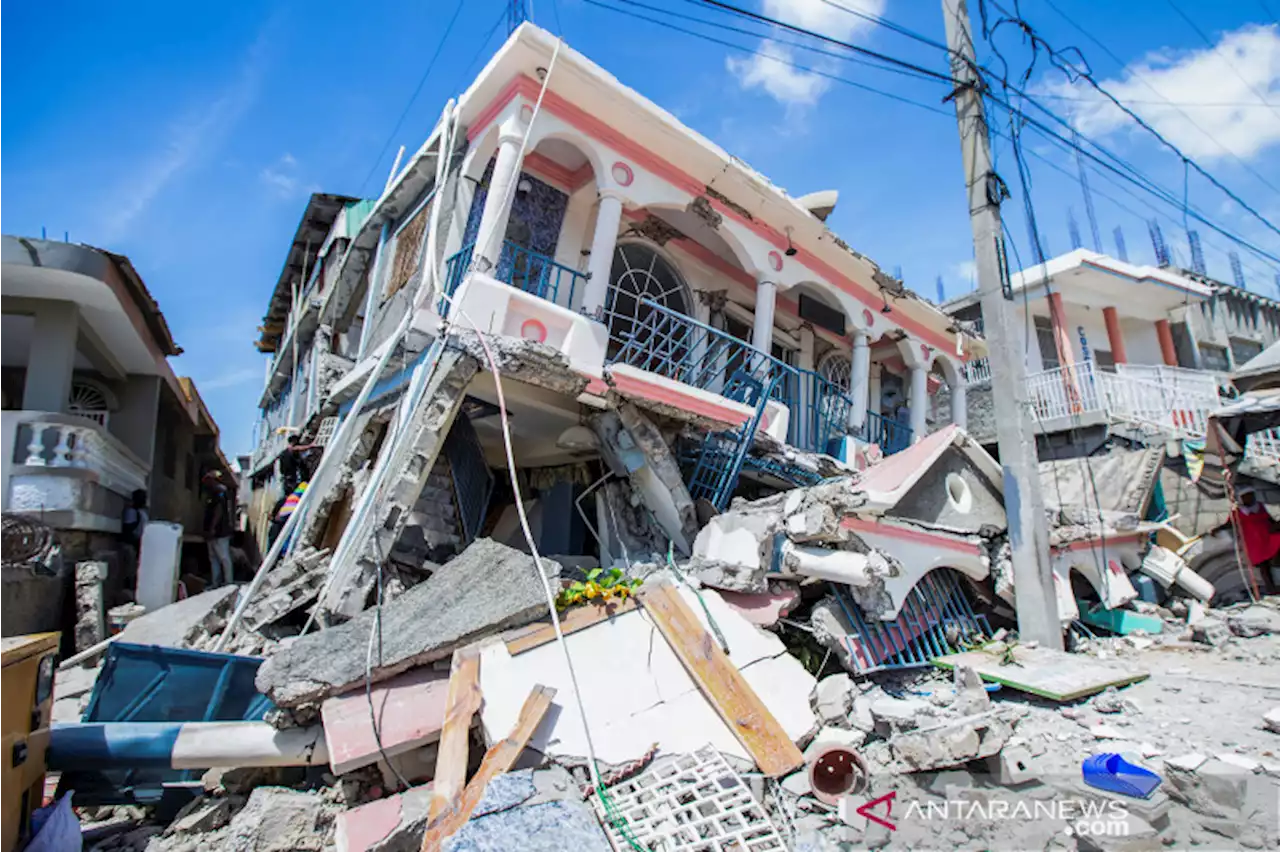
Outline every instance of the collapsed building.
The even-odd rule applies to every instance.
[[[1098,694],[1099,713],[1128,712],[1115,690],[1149,675],[1112,651],[1138,652],[1186,627],[1224,663],[1235,639],[1280,634],[1280,618],[1264,605],[1206,618],[1202,604],[1219,591],[1156,507],[1164,450],[1118,444],[1090,459],[1047,460],[1041,468],[1059,619],[1081,654],[1017,645],[1004,471],[966,428],[965,392],[984,343],[845,244],[825,226],[834,192],[794,199],[539,28],[521,25],[376,200],[312,195],[271,298],[257,346],[272,356],[250,468],[252,526],[267,557],[248,587],[173,604],[131,624],[102,667],[111,675],[160,632],[214,660],[246,705],[224,722],[211,702],[201,729],[163,733],[174,753],[147,764],[196,796],[147,848],[423,849],[714,848],[835,848],[827,841],[888,843],[884,820],[847,814],[850,792],[937,791],[986,760],[991,788],[1034,782],[1031,737],[1072,744],[1047,780],[1078,782],[1079,756],[1105,726],[1069,705],[1080,732],[1062,733],[1058,707],[993,701],[981,678],[1066,704]],[[151,734],[139,729],[111,755],[107,692],[135,719],[157,690],[137,699],[119,674],[97,678],[81,728],[54,737],[59,760],[89,753],[111,772]],[[1178,762],[1180,795],[1190,800],[1241,764],[1230,754]],[[291,496],[278,460],[294,439],[323,453]],[[1150,835],[1179,836],[1166,799],[1141,811]],[[1255,749],[1260,737],[1237,726],[1224,735]],[[1080,625],[1104,627],[1119,637],[1106,647]],[[1256,800],[1240,796],[1230,806],[1254,820]],[[912,670],[954,667],[942,681]],[[328,764],[322,784],[301,770]],[[211,766],[202,782],[177,772]],[[832,791],[815,766],[844,780]]]

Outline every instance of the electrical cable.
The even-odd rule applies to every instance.
[[[903,96],[888,92],[813,68],[796,63],[783,57],[764,53],[754,49],[726,41],[673,24],[610,5],[599,0],[584,0],[585,3],[647,22],[706,41],[778,62],[787,66],[862,90],[929,111],[949,118],[953,117],[952,113],[942,109],[917,102]],[[630,0],[613,0],[639,6],[643,5]],[[831,55],[824,51],[818,51],[827,55]]]
[[[1188,24],[1213,52],[1221,58],[1224,62],[1250,91],[1259,98],[1260,102],[1268,107],[1280,119],[1280,110],[1268,102],[1262,92],[1242,74],[1238,67],[1232,62],[1230,57],[1220,51],[1218,47],[1207,35],[1174,0],[1166,0],[1169,6]]]
[[[1177,104],[1164,97],[1144,76],[1130,71],[1130,75],[1159,97],[1162,101],[1138,101],[1130,99],[1125,102],[1131,105],[1165,105],[1173,107],[1195,128],[1229,155],[1263,184],[1274,191],[1280,191],[1255,169],[1198,123],[1184,110],[1181,106],[1214,106],[1237,107],[1246,104]],[[1053,0],[1044,0],[1045,4],[1086,38],[1092,42],[1122,68],[1127,68],[1126,63],[1104,43],[1088,31],[1075,20],[1060,9]],[[1271,106],[1265,103],[1248,104],[1248,106]],[[1080,97],[1081,102],[1095,102]],[[1045,93],[1040,93],[1040,97],[1045,97]]]
[[[1279,228],[1174,144],[1094,79],[1092,73],[1079,50],[1071,47],[1061,51],[1054,48],[1023,18],[1004,9],[997,0],[979,0],[979,4],[984,34],[992,48],[1000,56],[994,41],[995,32],[1005,23],[1014,25],[1032,45],[1033,58],[1023,75],[1024,83],[1034,69],[1036,55],[1042,49],[1048,53],[1052,65],[1065,74],[1069,81],[1084,80],[1109,101],[1217,188],[1238,205],[1270,230],[1280,235]],[[1067,123],[1047,108],[1039,104],[1025,92],[1010,84],[1005,74],[1001,83],[1061,123]],[[987,22],[987,6],[988,2],[1005,16],[989,26]],[[1063,55],[1073,51],[1084,66],[1083,70],[1074,62]],[[1090,140],[1092,144],[1102,150],[1096,143]]]
[[[759,21],[794,33],[816,39],[846,49],[863,56],[880,61],[886,65],[909,70],[922,77],[952,83],[951,74],[936,71],[904,60],[788,23],[772,17],[717,0],[691,0],[707,6],[715,7],[748,19]]]
[[[368,173],[360,185],[360,194],[363,195],[365,188],[376,171],[382,157],[388,149],[407,116],[414,102],[420,93],[436,63],[444,47],[448,43],[451,32],[462,10],[466,4],[464,0],[459,0],[458,4],[443,33],[442,37],[409,99],[396,122],[392,130],[385,141]]]

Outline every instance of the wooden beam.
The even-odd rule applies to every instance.
[[[604,603],[593,601],[581,606],[574,606],[561,615],[561,631],[566,636],[636,608],[636,604],[632,598]],[[506,642],[508,652],[513,656],[555,640],[554,625],[549,622],[536,623],[520,629],[507,637]]]
[[[527,697],[515,726],[509,736],[494,744],[486,753],[475,775],[468,784],[456,806],[446,808],[428,823],[421,847],[422,852],[438,852],[443,842],[450,837],[468,821],[472,812],[479,802],[489,782],[494,778],[510,770],[522,752],[550,706],[556,690],[537,684]]]
[[[766,776],[776,777],[790,773],[803,764],[803,755],[768,709],[702,625],[675,588],[668,583],[645,584],[638,593],[639,600],[703,693]]]
[[[446,806],[455,807],[464,788],[469,754],[469,734],[472,717],[480,708],[482,696],[478,681],[480,654],[474,645],[455,650],[452,659],[445,718],[439,743],[433,789],[436,794],[431,803],[428,821],[434,820]]]

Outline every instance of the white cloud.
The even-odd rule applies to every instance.
[[[104,241],[109,243],[125,235],[134,222],[169,185],[187,169],[218,148],[253,103],[257,95],[270,41],[268,36],[276,18],[272,17],[261,30],[231,79],[211,102],[194,105],[171,124],[168,141],[161,150],[148,153],[139,169],[131,175],[109,199],[103,218]]]
[[[743,59],[730,57],[726,61],[728,70],[737,76],[740,84],[744,89],[762,88],[777,101],[788,106],[811,106],[827,88],[830,81],[818,75],[796,69],[787,64],[794,57],[791,49],[770,40],[764,40],[759,47],[760,53]]]
[[[744,89],[762,89],[780,103],[788,107],[812,106],[830,86],[830,80],[820,75],[797,69],[786,63],[793,62],[825,70],[835,62],[809,53],[798,56],[794,49],[767,37],[758,45],[758,54],[745,58],[730,57],[726,61],[726,67]],[[872,26],[871,22],[838,8],[835,0],[763,0],[763,13],[769,17],[844,41],[849,41]],[[883,12],[887,0],[842,0],[840,6],[866,14],[878,15]],[[791,40],[801,37],[787,31],[779,30]]]
[[[959,292],[968,292],[976,287],[976,262],[971,259],[953,264],[949,270],[947,278],[952,281],[959,282]],[[949,290],[955,289],[948,287]]]
[[[197,389],[201,391],[208,391],[239,386],[254,381],[261,381],[263,377],[263,370],[259,367],[245,367],[227,371],[204,380],[200,380],[196,382]]]
[[[259,175],[261,179],[279,198],[289,198],[297,192],[301,183],[298,174],[298,164],[296,159],[290,154],[286,152],[273,164],[264,168]]]
[[[1273,101],[1280,101],[1280,27],[1251,25],[1224,34],[1213,48],[1186,52],[1163,51],[1146,55],[1127,66],[1118,77],[1098,82],[1186,154],[1203,159],[1235,155],[1246,160],[1280,141],[1280,109],[1267,106],[1258,93]],[[1081,99],[1066,102],[1071,121],[1080,132],[1096,136],[1136,127],[1132,120],[1084,81],[1054,83],[1041,88],[1045,94]]]

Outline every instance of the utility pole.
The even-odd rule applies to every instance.
[[[1008,281],[1007,256],[1004,245],[1000,209],[1004,189],[992,170],[989,137],[966,0],[941,0],[955,88],[953,95],[959,128],[974,243],[979,295],[992,375],[992,391],[1013,570],[1018,628],[1021,641],[1038,641],[1043,648],[1062,649],[1063,643],[1049,553],[1049,539],[1028,399],[1025,351],[1019,340]]]

